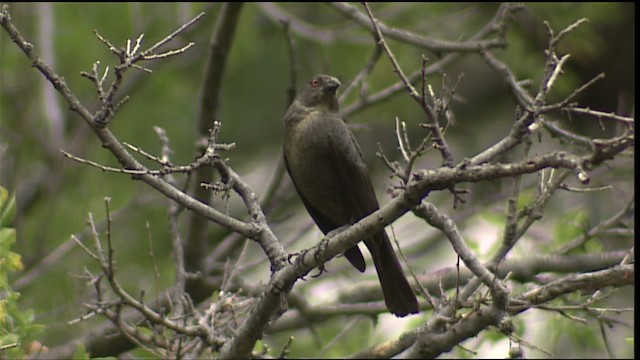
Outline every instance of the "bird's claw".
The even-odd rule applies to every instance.
[[[308,249],[304,249],[298,252],[294,252],[287,255],[287,259],[289,263],[289,264],[294,265],[300,265],[300,264],[304,265],[304,259],[305,255],[310,251]],[[294,264],[290,261],[295,257],[295,264]]]
[[[292,261],[290,260],[293,258],[300,255],[302,253],[300,252],[292,252],[287,254],[287,261],[289,265],[293,265]]]
[[[311,250],[307,249],[304,249],[298,252],[294,252],[287,254],[286,258],[288,263],[291,265],[299,266],[300,265],[305,265],[304,262],[305,255]],[[328,237],[324,237],[318,245],[317,251],[314,252],[314,259],[319,262],[321,259],[323,254],[326,250],[328,246]],[[327,271],[322,262],[318,267],[318,274],[310,275],[313,279],[318,277],[325,272],[329,272]],[[301,276],[300,279],[305,280],[304,276]]]
[[[316,278],[323,274],[321,273],[328,272],[324,266],[324,264],[320,264],[318,267],[318,274],[313,275],[309,275],[310,277],[315,278]]]
[[[305,266],[304,261],[305,255],[310,251],[307,249],[303,249],[302,251],[289,253],[287,256],[287,261],[290,265],[301,266],[299,265]],[[306,281],[305,277],[306,276],[302,275],[298,277],[302,280]],[[295,258],[295,260],[291,260]]]

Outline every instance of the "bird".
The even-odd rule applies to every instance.
[[[324,234],[354,223],[379,209],[379,205],[362,152],[352,132],[340,113],[338,101],[336,97],[337,90],[341,83],[336,77],[319,73],[304,85],[286,112],[284,118],[283,155],[286,169],[302,202],[315,223]],[[418,313],[419,309],[416,297],[404,273],[385,230],[384,229],[363,241],[371,254],[376,269],[387,309],[397,317]],[[366,262],[357,244],[345,251],[344,255],[351,264],[362,273],[366,270]]]

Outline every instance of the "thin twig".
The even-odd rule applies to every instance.
[[[378,26],[377,21],[374,17],[367,3],[363,3],[368,15],[375,33],[378,40],[378,43],[385,51],[392,64],[394,71],[400,78],[404,84],[411,97],[416,101],[420,102],[420,96],[409,80],[405,75],[400,66],[393,53],[388,46],[380,29]]]
[[[186,23],[181,26],[163,39],[156,43],[148,49],[141,53],[142,57],[151,56],[155,51],[155,50],[159,48],[173,39],[186,30],[205,16],[205,12],[201,12],[193,18]]]
[[[368,61],[362,69],[349,84],[345,89],[341,91],[339,98],[339,103],[343,103],[346,98],[350,92],[358,86],[364,83],[365,78],[369,75],[374,68],[383,53],[382,48],[379,44],[375,44],[373,51]],[[360,94],[362,98],[365,95],[362,90]]]

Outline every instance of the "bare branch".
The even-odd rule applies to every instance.
[[[517,297],[514,301],[514,305],[510,306],[510,313],[518,313],[527,309],[534,304],[539,304],[544,303],[561,295],[579,290],[595,290],[610,286],[614,286],[618,287],[631,285],[634,283],[635,273],[633,265],[621,265],[612,268],[583,274],[569,275],[547,284],[527,292]],[[523,303],[516,305],[519,302]]]
[[[414,208],[414,214],[423,219],[433,226],[441,230],[447,237],[458,255],[469,269],[491,289],[495,292],[496,296],[503,298],[499,302],[504,303],[509,292],[507,288],[501,283],[493,273],[482,264],[466,244],[455,224],[450,218],[438,211],[434,205],[424,201],[422,201],[420,205]]]
[[[394,55],[389,48],[379,27],[376,20],[373,16],[369,7],[367,3],[363,3],[366,10],[375,33],[378,40],[378,44],[384,49],[392,64],[394,70],[404,84],[411,97],[415,100],[419,102],[420,101],[420,97],[418,93],[404,73],[400,67]]]
[[[363,13],[350,4],[331,4],[348,19],[348,26],[355,24],[376,35],[371,54],[342,94],[341,101],[354,89],[361,88],[360,97],[344,109],[347,116],[404,91],[421,106],[428,119],[421,127],[431,130],[414,149],[409,127],[396,116],[396,134],[401,162],[379,155],[396,178],[391,201],[366,217],[329,235],[314,247],[289,255],[271,228],[263,207],[249,183],[219,154],[235,145],[219,143],[221,88],[242,5],[228,3],[222,6],[214,31],[200,99],[198,156],[189,165],[173,165],[168,133],[156,127],[161,144],[159,154],[119,140],[107,127],[128,97],[117,103],[128,68],[151,72],[142,63],[185,53],[194,43],[183,43],[165,51],[161,49],[202,18],[200,14],[144,51],[144,34],[129,39],[121,48],[96,32],[97,38],[120,60],[116,67],[102,69],[99,62],[82,75],[95,86],[100,107],[93,115],[14,27],[6,5],[0,12],[0,23],[19,48],[89,126],[105,149],[112,153],[120,165],[106,166],[63,151],[64,156],[77,162],[144,181],[167,198],[169,229],[175,256],[175,286],[155,299],[144,300],[144,288],[137,297],[124,290],[121,274],[116,274],[116,228],[108,197],[105,201],[107,215],[106,230],[101,234],[90,213],[88,228],[94,244],[91,250],[80,236],[71,238],[102,268],[97,275],[86,270],[79,278],[94,287],[93,297],[74,324],[101,314],[114,324],[93,329],[81,338],[92,356],[108,356],[137,345],[162,358],[220,357],[233,358],[269,356],[252,350],[266,332],[296,329],[333,318],[355,315],[374,317],[386,312],[377,288],[368,281],[340,292],[335,302],[313,305],[292,289],[314,269],[391,224],[411,210],[446,235],[459,259],[455,267],[413,278],[435,295],[420,303],[421,309],[433,309],[433,316],[397,339],[361,351],[358,356],[391,357],[407,349],[408,356],[435,357],[492,326],[520,346],[530,346],[514,334],[515,326],[510,317],[530,308],[554,311],[576,322],[596,318],[601,326],[618,324],[608,313],[629,311],[629,307],[593,306],[614,292],[603,289],[610,286],[615,290],[634,282],[633,247],[625,245],[625,251],[575,256],[543,255],[511,260],[505,257],[525,234],[538,235],[530,231],[559,189],[569,196],[582,196],[616,186],[600,182],[595,168],[631,151],[634,145],[634,118],[577,106],[573,101],[604,76],[599,75],[574,90],[562,101],[547,105],[549,93],[557,86],[572,54],[555,55],[557,43],[586,20],[580,19],[556,35],[547,23],[549,42],[541,82],[535,94],[528,92],[509,64],[493,56],[493,48],[506,46],[506,20],[516,7],[505,3],[477,33],[460,41],[435,40],[376,19],[367,3]],[[444,74],[439,95],[426,80],[463,55],[477,52],[515,96],[516,112],[509,133],[474,156],[457,163],[444,136],[453,117],[451,104],[457,84],[451,86]],[[425,199],[438,190],[452,190],[456,205],[462,183],[495,181],[514,177],[513,188],[495,196],[507,198],[502,243],[491,253],[489,261],[483,264],[465,242],[462,226]],[[338,32],[306,23],[273,4],[260,4],[260,11],[283,24],[291,61],[289,101],[294,98],[297,70],[294,36],[317,28],[321,33],[308,35],[318,41],[332,42]],[[617,121],[621,132],[609,139],[596,139],[562,129],[559,121],[546,118],[551,113],[558,115],[578,114]],[[570,241],[558,251],[569,252],[595,236],[632,236],[634,231],[626,222],[634,210],[634,197],[623,209]],[[400,64],[403,60],[389,48],[389,38],[445,56],[430,64],[423,55],[421,69],[405,73]],[[366,82],[384,52],[400,81],[369,95]],[[238,219],[208,205],[212,189],[224,192],[224,196],[239,196],[247,212]],[[544,149],[538,155],[529,156],[534,133],[542,136],[541,128],[570,143],[560,151]],[[442,165],[436,168],[415,168],[418,158],[433,146],[441,153]],[[548,301],[594,289],[585,300],[556,306]],[[180,215],[185,208],[193,211],[187,240],[181,238]],[[207,230],[211,221],[227,229],[222,241],[213,244]],[[75,339],[49,353],[55,357],[70,357],[80,339]],[[283,174],[281,162],[264,200],[265,205],[278,190]],[[269,279],[256,285],[243,277],[264,272],[267,259],[270,266]],[[264,254],[244,262],[250,239],[256,241]],[[310,227],[301,227],[292,232],[283,226],[280,230],[296,242]],[[531,202],[522,205],[521,192],[538,186]],[[512,150],[523,144],[524,156],[515,161]],[[568,182],[572,173],[580,184],[597,183],[588,188]],[[362,296],[362,288],[378,291]],[[149,160],[157,165],[152,168],[142,165]],[[184,184],[174,174],[186,174]],[[357,291],[361,297],[344,298]],[[281,351],[284,356],[289,351],[290,343]],[[492,296],[485,296],[485,285]],[[219,182],[211,180],[219,173]]]
[[[430,39],[408,31],[396,29],[378,21],[379,30],[375,30],[370,20],[354,6],[346,3],[338,3],[330,3],[330,5],[347,17],[351,19],[359,25],[367,29],[378,31],[382,34],[396,40],[408,43],[415,46],[436,52],[466,52],[470,51],[474,52],[481,48],[503,47],[507,44],[503,39],[487,40],[475,40],[455,42],[440,40]]]
[[[304,21],[283,10],[283,9],[274,3],[259,2],[261,3],[257,3],[258,8],[269,18],[278,23],[287,23],[294,32],[302,37],[326,44],[333,42],[338,34],[334,31],[328,30],[314,25]]]
[[[635,124],[635,119],[631,117],[622,116],[609,112],[608,113],[587,108],[582,108],[573,106],[569,106],[562,109],[564,111],[581,114],[587,115],[595,117],[599,119],[609,119],[629,124]]]
[[[195,17],[190,20],[181,26],[173,32],[160,41],[155,44],[151,47],[139,55],[143,58],[154,55],[153,53],[158,49],[175,38],[204,17],[205,13],[201,12]],[[135,53],[139,47],[139,40],[134,50]],[[186,45],[191,47],[193,44]]]
[[[362,86],[365,82],[365,78],[369,75],[377,63],[380,58],[382,54],[382,47],[378,44],[376,44],[370,57],[369,60],[363,68],[355,77],[345,88],[341,93],[338,100],[342,104],[344,100],[350,92],[358,86]]]

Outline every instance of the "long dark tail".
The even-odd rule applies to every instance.
[[[418,313],[418,302],[414,293],[406,278],[386,232],[383,232],[371,239],[365,240],[365,243],[370,251],[377,271],[386,305],[390,312],[399,317],[403,317],[409,314]]]

